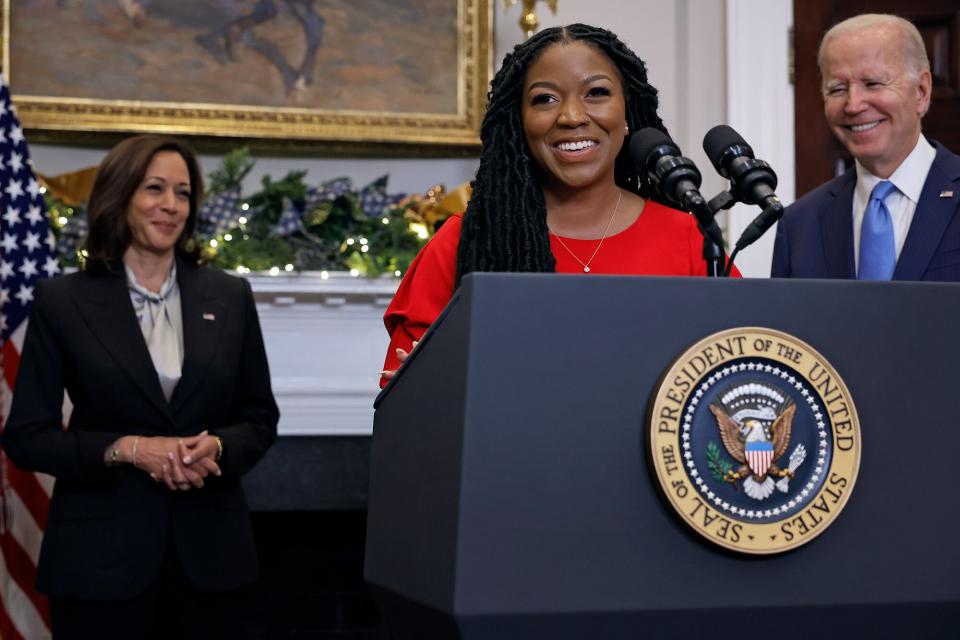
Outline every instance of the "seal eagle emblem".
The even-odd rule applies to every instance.
[[[860,458],[860,429],[854,402],[837,371],[813,347],[788,334],[771,329],[752,327],[725,330],[703,338],[683,352],[667,371],[651,403],[648,438],[652,468],[662,494],[680,519],[702,536],[716,544],[743,553],[764,554],[781,552],[804,544],[821,534],[843,509],[855,484]]]
[[[776,463],[786,452],[790,442],[792,422],[796,411],[796,405],[768,386],[755,383],[748,383],[734,387],[722,395],[721,400],[710,405],[709,409],[715,417],[723,445],[728,454],[741,465],[735,470],[727,470],[721,478],[735,486],[742,479],[745,493],[756,500],[767,499],[773,492],[775,487],[785,494],[789,489],[789,481],[807,456],[803,443],[797,444],[789,459],[788,466],[782,468]]]

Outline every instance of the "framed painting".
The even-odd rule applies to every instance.
[[[476,146],[492,67],[492,0],[3,0],[3,68],[24,126],[49,140],[68,141],[86,133],[159,132],[200,136],[306,142],[413,144],[436,146]]]

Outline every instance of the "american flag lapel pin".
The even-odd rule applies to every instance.
[[[202,316],[203,320],[210,321],[215,321],[215,315],[212,313],[203,313]]]
[[[952,198],[954,195],[954,191],[952,190],[943,190],[945,191],[941,191],[939,197],[944,199],[948,198]]]

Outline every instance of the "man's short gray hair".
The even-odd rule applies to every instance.
[[[820,43],[817,59],[822,77],[824,68],[824,51],[829,42],[839,36],[858,31],[882,27],[891,27],[898,30],[902,38],[902,51],[904,55],[903,63],[907,71],[914,80],[918,78],[922,71],[931,69],[923,40],[915,24],[901,17],[891,14],[861,14],[840,22],[828,30],[824,35]]]

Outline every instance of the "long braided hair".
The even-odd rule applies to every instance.
[[[609,58],[618,70],[624,87],[627,125],[632,132],[647,126],[667,131],[657,113],[658,104],[657,90],[648,83],[645,63],[611,32],[581,23],[543,30],[517,46],[504,59],[503,65],[492,80],[487,109],[481,127],[482,152],[476,177],[472,184],[472,194],[463,220],[457,258],[456,286],[466,274],[476,271],[526,272],[554,272],[555,260],[550,249],[544,197],[538,174],[539,169],[528,148],[521,119],[521,99],[526,72],[548,46],[558,43],[584,42],[595,47]],[[647,198],[658,199],[654,190],[643,175],[639,177],[629,157],[629,144],[624,144],[615,161],[614,173],[617,186]]]

